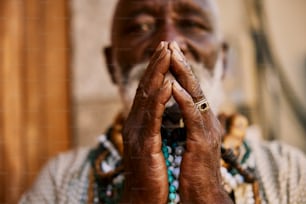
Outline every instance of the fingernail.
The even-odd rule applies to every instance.
[[[171,84],[169,79],[165,79],[164,84],[163,82],[163,87],[167,87]]]
[[[175,41],[173,41],[173,44],[174,48],[180,51],[180,49],[178,43]]]
[[[173,53],[177,59],[182,59],[182,58],[178,50],[176,49],[174,49]]]
[[[175,80],[174,76],[169,72],[167,72],[165,76],[165,79],[170,80],[168,81],[172,81]]]
[[[163,41],[161,41],[158,46],[156,50],[159,51],[164,47],[165,42]]]

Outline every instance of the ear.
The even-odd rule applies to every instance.
[[[115,69],[115,65],[112,52],[112,47],[110,46],[106,46],[108,47],[105,47],[103,51],[104,51],[104,55],[108,71],[112,81],[115,84],[117,84],[117,79],[115,75],[116,70]]]
[[[229,47],[227,42],[222,42],[222,59],[223,69],[223,73],[222,78],[224,79],[226,72],[228,68],[228,51]]]

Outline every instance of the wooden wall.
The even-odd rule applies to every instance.
[[[70,80],[69,60],[70,56],[69,41],[69,22],[68,1],[64,0],[0,0],[0,7],[0,203],[16,203],[22,193],[30,185],[44,163],[52,156],[61,151],[68,149],[71,143],[70,116]]]

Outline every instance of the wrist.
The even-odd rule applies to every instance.
[[[181,198],[183,203],[202,204],[218,203],[227,204],[233,204],[233,202],[229,195],[227,193],[223,188],[222,186],[214,186],[216,187],[211,186],[205,190],[201,191],[200,190],[195,193],[190,193],[188,197]]]
[[[233,202],[229,195],[228,194],[221,185],[217,188],[211,189],[211,191],[205,195],[205,202],[208,203],[216,203],[229,204],[233,204]]]

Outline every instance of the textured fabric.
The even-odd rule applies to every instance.
[[[262,203],[281,204],[287,203],[294,204],[299,204],[306,203],[306,163],[305,156],[299,151],[287,145],[276,142],[269,143],[263,142],[250,141],[249,144],[251,146],[253,158],[249,161],[254,163],[257,174],[260,180],[260,184]],[[87,198],[88,178],[90,167],[88,157],[89,149],[80,149],[57,156],[48,163],[42,171],[33,187],[28,192],[24,194],[20,202],[21,204],[30,203],[61,203],[87,203]],[[247,192],[251,185],[241,185],[235,190],[236,204],[242,204],[247,203]]]
[[[296,149],[288,145],[277,142],[270,142],[272,143],[253,144],[253,150],[256,161],[256,169],[261,183],[261,187],[263,190],[264,196],[267,203],[275,203],[284,204],[288,203],[293,204],[302,204],[306,203],[306,164],[305,155]]]
[[[89,160],[88,162],[87,157],[90,149],[79,149],[64,153],[59,155],[48,162],[41,172],[33,186],[21,199],[20,203],[42,204],[43,203],[54,203],[58,204],[67,203],[71,204],[78,203],[86,203],[87,197],[88,176],[90,167]]]

